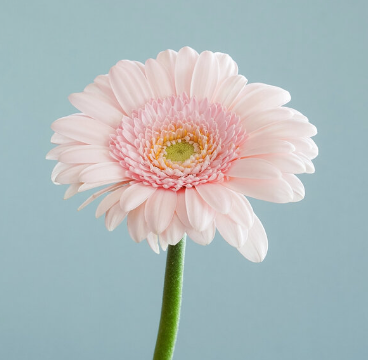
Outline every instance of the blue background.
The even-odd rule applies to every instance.
[[[98,75],[105,73],[120,59],[145,60],[168,48],[177,50],[186,44],[201,52],[206,49],[228,53],[237,61],[241,73],[252,82],[263,82],[289,89],[292,96],[291,106],[304,113],[317,126],[320,155],[315,161],[316,174],[302,176],[307,192],[304,202],[283,205],[251,201],[266,229],[270,244],[268,256],[262,264],[251,264],[217,235],[211,246],[202,247],[189,241],[187,248],[182,318],[175,356],[177,360],[197,359],[264,360],[368,359],[367,205],[367,42],[367,1],[229,1],[70,1],[21,1],[2,1],[0,16],[1,207],[0,274],[0,358],[6,360],[55,360],[150,359],[153,353],[160,312],[165,254],[155,255],[144,242],[138,246],[129,238],[125,223],[110,234],[105,228],[102,219],[94,220],[95,203],[79,213],[75,210],[87,195],[83,194],[66,201],[61,200],[66,187],[53,185],[49,179],[54,162],[44,160],[50,147],[51,122],[74,111],[66,98],[70,93],[80,91]]]

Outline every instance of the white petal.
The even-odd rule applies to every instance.
[[[178,53],[175,69],[175,79],[176,93],[179,95],[184,92],[188,95],[190,94],[190,90],[192,79],[193,71],[197,60],[199,56],[196,51],[189,47],[183,47]]]
[[[243,76],[237,74],[236,76],[232,76],[224,80],[218,87],[215,92],[212,102],[216,102],[222,104],[225,108],[229,108],[237,97],[241,92],[244,88],[248,80]]]
[[[93,183],[97,182],[116,181],[116,182],[121,181],[127,180],[124,170],[118,162],[112,162],[108,163],[104,163],[96,164],[88,166],[85,170],[81,172],[79,179],[80,182]]]
[[[202,185],[196,186],[196,189],[205,202],[209,205],[215,210],[220,213],[227,214],[230,210],[232,206],[232,192],[223,186],[218,184],[209,183]]]
[[[150,197],[156,190],[156,188],[138,183],[130,185],[128,189],[123,194],[120,201],[121,208],[125,211],[130,211],[136,208]]]
[[[250,156],[267,154],[278,153],[292,153],[296,149],[294,145],[287,141],[276,139],[257,139],[257,141],[246,141],[239,155],[246,157]]]
[[[174,81],[170,75],[168,70],[163,66],[156,60],[152,59],[148,59],[145,64],[145,69],[147,78],[151,87],[156,98],[163,98],[171,96],[176,94],[175,86],[174,85]]]
[[[211,100],[218,83],[219,73],[219,67],[217,57],[211,51],[205,51],[200,54],[198,59],[195,65],[192,78],[190,96],[192,97],[194,96],[201,100],[205,98]]]
[[[106,97],[97,93],[85,92],[79,93],[74,93],[69,96],[69,100],[72,104],[74,106],[83,113],[110,126],[115,128],[118,127],[124,114],[122,110],[117,108],[112,101],[111,101]]]
[[[145,216],[148,226],[149,230],[154,233],[159,235],[168,227],[172,219],[176,207],[177,197],[176,192],[171,190],[167,190],[162,188],[158,188],[148,199],[146,203],[145,212]]]
[[[236,102],[231,110],[240,116],[241,119],[243,120],[248,116],[255,113],[269,109],[281,106],[285,104],[290,101],[290,94],[286,91],[282,89],[277,87],[264,84],[253,83],[253,84],[246,85],[242,92],[238,97]]]
[[[219,65],[219,83],[220,83],[224,80],[232,76],[234,76],[238,74],[238,67],[236,63],[229,55],[224,53],[216,52],[215,55],[217,58]]]
[[[215,216],[215,212],[202,198],[198,193],[195,188],[185,188],[185,199],[188,217],[190,223],[193,228],[197,231],[202,231],[208,228],[209,224],[213,221]]]
[[[96,163],[110,162],[114,160],[111,156],[109,148],[104,146],[98,145],[74,145],[76,146],[71,146],[67,149],[63,151],[59,157],[59,161],[72,164],[89,163],[91,164]]]
[[[121,196],[123,192],[129,187],[125,186],[117,189],[113,191],[104,198],[99,204],[96,210],[95,216],[98,218],[105,213],[116,203],[120,201]]]
[[[278,203],[285,203],[293,201],[293,190],[287,182],[281,178],[267,180],[231,178],[227,181],[223,182],[223,186],[225,186],[235,191],[243,194],[247,196],[262,200]]]
[[[186,228],[186,231],[190,239],[191,239],[195,242],[201,245],[207,245],[211,243],[215,236],[216,230],[215,222],[213,221],[212,221],[207,228],[202,231],[197,231],[191,227],[190,228]]]
[[[159,254],[158,236],[155,234],[153,234],[152,232],[147,235],[147,241],[152,250],[156,253]]]
[[[106,228],[110,231],[112,231],[123,221],[127,214],[127,212],[124,212],[120,207],[120,205],[118,201],[117,203],[108,210],[105,217],[105,224]]]
[[[159,236],[161,240],[170,245],[176,245],[184,236],[185,232],[185,228],[184,224],[180,221],[178,216],[175,213],[169,225],[164,232],[162,232]]]
[[[216,213],[215,223],[217,228],[223,238],[231,245],[237,248],[243,246],[247,239],[248,235],[248,230],[236,223],[227,215]]]
[[[110,69],[110,76],[112,88],[120,104],[127,114],[130,115],[133,110],[137,110],[140,108],[153,97],[153,93],[149,84],[146,78],[137,64],[131,61],[123,60]]]
[[[105,124],[100,121],[84,116],[71,115],[57,120],[53,122],[51,126],[52,130],[60,134],[81,142],[88,144],[109,146],[110,139],[110,135],[114,134],[115,130],[110,126]]]
[[[129,212],[127,220],[127,225],[129,233],[133,240],[138,243],[147,238],[149,232],[147,224],[144,213],[145,211],[145,202]]]
[[[262,224],[256,215],[253,227],[249,230],[248,239],[242,247],[238,249],[241,254],[249,260],[253,262],[262,262],[267,254],[268,248],[268,242],[266,233]]]
[[[233,197],[233,201],[231,210],[227,216],[232,219],[235,223],[239,224],[243,228],[249,229],[253,226],[254,220],[254,212],[251,205],[244,195],[234,192],[232,192]]]

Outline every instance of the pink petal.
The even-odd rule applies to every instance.
[[[116,131],[111,127],[101,122],[102,121],[95,120],[86,116],[81,116],[71,115],[54,121],[51,127],[55,132],[73,139],[74,140],[86,143],[88,144],[108,146],[110,139],[110,134],[112,134]]]
[[[295,155],[304,163],[305,167],[305,173],[310,174],[314,173],[315,172],[315,168],[311,160],[302,153],[300,153],[296,152]]]
[[[244,245],[247,239],[248,235],[248,230],[236,223],[227,215],[217,213],[215,220],[216,226],[222,237],[232,246],[239,248]]]
[[[183,93],[190,94],[190,90],[191,86],[193,71],[197,60],[199,56],[197,52],[189,47],[183,47],[178,53],[175,69],[175,79],[176,93],[179,95]]]
[[[106,186],[104,185],[109,185],[112,183],[116,183],[110,186],[123,185],[129,182],[129,181],[122,182],[118,182],[115,180],[109,180],[107,181],[91,183],[84,183],[79,187],[78,192],[82,192],[87,191],[93,189],[97,187]]]
[[[147,224],[144,213],[145,211],[145,202],[129,212],[127,220],[127,225],[129,233],[133,240],[138,243],[147,238],[149,232]]]
[[[300,180],[299,178],[292,174],[284,174],[283,176],[284,180],[288,182],[292,189],[294,194],[293,200],[291,201],[296,202],[301,201],[305,196],[305,190],[304,186]]]
[[[162,188],[158,188],[148,199],[146,203],[145,212],[145,216],[148,226],[149,230],[154,233],[159,235],[168,227],[173,217],[175,211],[177,199],[177,193],[171,190],[166,190]]]
[[[258,158],[247,158],[234,161],[231,166],[227,173],[228,176],[240,178],[259,179],[271,179],[281,177],[281,172],[276,167],[265,160]]]
[[[208,226],[207,228],[202,231],[197,231],[191,227],[190,228],[186,228],[186,231],[190,239],[191,239],[195,242],[201,245],[207,245],[211,243],[215,236],[216,230],[215,222],[213,220]]]
[[[117,203],[108,210],[105,217],[105,224],[106,228],[110,231],[112,231],[123,221],[127,214],[127,213],[123,211],[120,207],[120,205],[118,201]]]
[[[240,155],[246,157],[250,156],[267,154],[278,153],[290,153],[296,150],[294,145],[289,142],[283,140],[275,139],[255,139],[258,141],[246,141],[243,149],[240,153]]]
[[[166,251],[168,247],[169,244],[166,242],[164,238],[163,239],[161,235],[157,238],[159,239],[159,243],[163,251]]]
[[[80,173],[84,170],[89,166],[85,164],[81,164],[79,165],[71,165],[70,167],[63,171],[58,174],[55,179],[56,182],[62,184],[69,184],[82,182],[79,179]]]
[[[185,188],[185,199],[188,217],[189,221],[191,225],[195,230],[200,232],[208,228],[210,224],[214,219],[215,215],[215,211],[206,203],[198,193],[195,188]]]
[[[116,203],[120,201],[121,196],[128,187],[124,186],[117,189],[113,191],[104,198],[99,204],[96,210],[95,216],[98,218],[105,213]]]
[[[243,120],[248,116],[255,113],[283,105],[290,101],[290,94],[286,91],[280,88],[273,86],[263,84],[255,83],[251,83],[253,84],[246,85],[242,92],[237,99],[237,101],[231,110],[240,116],[241,119]]]
[[[185,190],[183,189],[178,191],[177,192],[177,199],[176,212],[180,220],[184,225],[186,228],[190,228],[191,226],[190,222],[189,221],[186,207],[185,196]]]
[[[109,75],[105,74],[107,75],[101,75],[97,76],[94,80],[94,84],[92,85],[96,85],[101,92],[110,99],[110,100],[117,108],[122,110],[119,103],[116,98],[111,86]],[[83,91],[88,91],[88,87]]]
[[[65,164],[58,162],[53,169],[51,176],[51,179],[53,183],[57,185],[61,185],[60,183],[56,182],[56,177],[62,172],[75,166],[74,165],[66,164]]]
[[[312,139],[303,137],[301,138],[290,138],[286,139],[286,140],[294,145],[296,149],[296,152],[301,153],[305,156],[310,159],[313,159],[318,156],[318,148],[314,141]]]
[[[78,193],[78,189],[81,184],[82,183],[74,183],[69,186],[64,195],[64,200],[66,200],[70,198],[76,194]]]
[[[251,205],[244,195],[234,192],[232,192],[233,199],[231,211],[229,212],[228,217],[243,228],[249,229],[253,226],[254,220],[254,212]]]
[[[265,154],[258,157],[259,160],[263,159],[284,173],[292,173],[297,174],[306,172],[306,167],[303,161],[296,155],[292,153],[281,153],[279,154]]]
[[[57,146],[52,149],[47,153],[46,158],[48,160],[58,160],[60,155],[60,154],[76,145],[80,145],[84,143],[75,142],[71,142],[69,143]]]
[[[174,81],[170,75],[169,71],[157,61],[153,59],[148,59],[145,64],[145,69],[147,78],[151,87],[156,98],[163,98],[171,96],[176,94],[174,83]]]
[[[249,230],[248,239],[242,247],[238,249],[241,254],[249,260],[253,262],[262,262],[267,254],[268,248],[268,242],[266,233],[262,224],[256,215],[253,227]]]
[[[114,184],[104,188],[98,191],[93,194],[79,206],[78,211],[82,210],[84,208],[95,200],[99,197],[108,192],[113,191],[117,189],[122,186],[124,186],[120,183],[118,184]],[[80,192],[84,190],[82,189],[81,191],[81,187],[79,187],[78,192]]]
[[[108,163],[103,163],[91,165],[82,172],[81,173],[79,179],[80,182],[93,183],[97,182],[114,181],[119,182],[117,181],[122,181],[127,180],[124,169],[120,165],[118,162],[112,162]]]
[[[218,83],[219,73],[219,66],[218,61],[216,55],[209,51],[205,51],[200,54],[198,59],[195,65],[192,78],[190,95],[191,97],[195,96],[199,99],[205,99],[203,98],[211,99],[216,88]]]
[[[298,122],[293,120],[286,120],[272,123],[261,128],[249,134],[249,139],[258,138],[281,138],[283,139],[296,137],[310,137],[316,135],[317,131],[315,126],[309,123]]]
[[[147,241],[152,250],[156,253],[159,254],[158,236],[155,234],[153,234],[152,232],[147,235]]]
[[[215,93],[212,101],[222,104],[225,108],[229,108],[242,90],[245,86],[248,80],[244,76],[236,75],[237,76],[232,76],[226,79],[220,84]]]
[[[228,189],[219,184],[208,183],[201,185],[195,187],[197,191],[206,203],[212,207],[215,210],[220,213],[227,214],[230,210],[232,206],[232,192]]]
[[[289,108],[283,107],[274,108],[259,112],[257,112],[243,120],[243,124],[249,134],[250,133],[258,129],[275,122],[286,120],[290,120],[293,116],[293,112]]]
[[[220,83],[224,80],[232,76],[234,76],[238,74],[238,67],[236,63],[229,55],[224,53],[216,52],[215,55],[218,61],[219,67],[219,77],[218,82]]]
[[[120,104],[127,114],[130,115],[132,111],[140,108],[153,97],[153,92],[146,78],[137,64],[131,61],[123,60],[110,69],[110,76],[112,88]]]
[[[166,50],[159,53],[156,59],[168,72],[173,80],[174,80],[175,76],[175,72],[176,62],[178,54],[177,52],[169,49],[170,50]]]
[[[109,148],[104,146],[96,145],[74,145],[76,146],[71,146],[60,154],[59,161],[66,163],[77,164],[84,163],[88,163],[92,164],[95,163],[99,163],[110,162],[114,160],[110,154]]]
[[[149,198],[157,189],[153,187],[141,184],[142,183],[135,183],[137,184],[130,185],[128,189],[123,194],[120,200],[120,204],[122,209],[127,212],[133,210]]]
[[[75,143],[75,140],[67,137],[63,135],[56,133],[54,133],[51,138],[51,143],[56,144],[62,144]]]
[[[288,183],[284,180],[280,178],[267,180],[244,179],[238,178],[231,178],[227,181],[223,182],[223,186],[225,186],[235,191],[245,195],[251,197],[262,200],[278,203],[285,203],[293,201],[293,193],[292,189]]]
[[[184,224],[180,221],[178,216],[175,213],[168,227],[159,236],[162,241],[170,245],[176,245],[183,237],[185,233],[185,228]]]
[[[69,100],[78,110],[94,119],[99,120],[107,125],[115,128],[119,125],[124,114],[122,110],[117,108],[112,101],[111,101],[106,97],[97,93],[82,92],[80,93],[74,93],[69,96]]]

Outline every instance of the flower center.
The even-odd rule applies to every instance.
[[[168,159],[172,161],[184,162],[185,160],[189,159],[191,155],[195,152],[194,147],[193,145],[184,141],[185,142],[179,142],[169,146],[165,148],[166,154],[166,159]]]

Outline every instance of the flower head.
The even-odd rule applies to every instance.
[[[304,197],[304,187],[295,174],[315,172],[311,159],[317,156],[318,149],[310,137],[316,134],[316,128],[298,111],[282,106],[291,100],[289,93],[278,87],[257,83],[247,85],[245,77],[239,75],[236,63],[226,54],[205,51],[200,54],[186,46],[178,52],[167,50],[145,63],[123,60],[114,65],[107,75],[100,75],[80,93],[72,94],[69,101],[82,112],[56,120],[52,125],[54,132],[52,142],[59,145],[50,151],[47,158],[57,160],[51,179],[57,184],[70,184],[64,198],[86,190],[103,186],[101,190],[92,195],[81,207],[85,206],[101,195],[107,194],[97,207],[96,216],[105,215],[106,228],[113,231],[126,216],[129,233],[136,242],[146,239],[154,251],[159,252],[159,241],[163,249],[178,242],[186,232],[194,242],[205,245],[212,241],[217,229],[225,240],[240,251],[249,260],[257,262],[264,260],[268,248],[267,237],[263,227],[245,196],[278,203],[298,201]]]

